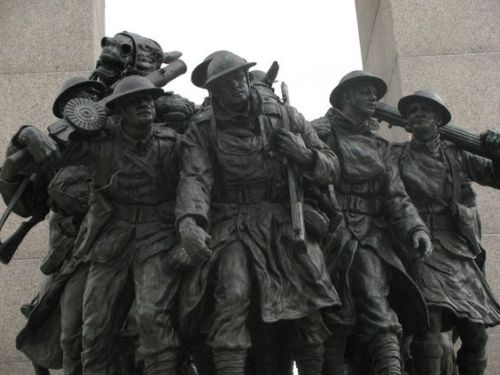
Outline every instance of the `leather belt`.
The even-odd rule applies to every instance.
[[[254,183],[243,186],[239,185],[221,185],[223,184],[214,185],[212,189],[212,198],[213,202],[218,203],[243,204],[253,204],[265,202],[270,202],[275,203],[285,201],[287,198],[287,192],[284,190],[273,188],[267,181],[262,183]]]
[[[130,205],[113,204],[114,211],[113,212],[115,217],[122,220],[133,223],[138,223],[159,222],[157,221],[167,222],[171,221],[173,226],[175,220],[174,215],[175,201],[167,201],[154,206]]]

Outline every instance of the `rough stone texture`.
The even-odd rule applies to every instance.
[[[429,88],[439,93],[448,105],[453,116],[452,123],[478,133],[487,129],[497,129],[500,116],[500,72],[498,68],[500,64],[500,3],[496,0],[475,0],[458,2],[453,0],[380,0],[372,3],[368,0],[356,0],[362,54],[365,69],[379,75],[388,82],[389,90],[384,100],[388,103],[395,105],[401,96],[409,94],[418,89]],[[484,245],[488,250],[487,277],[496,293],[500,297],[500,206],[499,191],[475,185],[483,223]],[[500,358],[496,354],[500,353],[500,328],[490,329],[489,351],[490,355],[488,374],[500,374]],[[390,140],[399,141],[408,139],[408,135],[403,131],[388,130],[384,124],[379,133]]]
[[[3,1],[0,5],[0,79],[0,112],[2,116],[2,125],[0,129],[0,155],[4,155],[8,140],[21,124],[31,124],[44,128],[55,120],[51,110],[53,101],[62,82],[67,78],[75,76],[88,76],[93,68],[100,48],[100,40],[104,33],[104,0],[41,0],[37,1],[15,0]],[[0,265],[0,295],[3,299],[0,308],[0,374],[18,375],[33,374],[32,366],[23,355],[15,349],[15,337],[25,322],[18,308],[29,301],[36,295],[42,275],[38,269],[42,257],[47,253],[48,235],[46,224],[40,224],[29,233],[9,266]],[[0,237],[4,239],[16,229],[21,220],[13,214],[3,229]],[[2,213],[5,207],[2,202],[0,209]]]
[[[360,38],[360,45],[363,59],[365,60],[368,49],[372,35],[372,31],[376,20],[379,7],[381,0],[356,0],[357,15]]]
[[[101,36],[104,30],[103,14],[96,17],[95,13],[103,9],[104,0],[44,0],[38,1],[22,0],[2,1],[0,16],[0,28],[2,32],[2,50],[0,54],[0,73],[53,72],[82,71],[91,69],[95,62],[95,45],[96,33]]]
[[[421,0],[417,1],[411,0],[391,0],[392,12],[398,55],[410,56],[460,54],[466,52],[475,53],[499,51],[500,39],[500,25],[497,18],[500,13],[500,3],[496,0],[469,0],[465,1],[447,0]]]

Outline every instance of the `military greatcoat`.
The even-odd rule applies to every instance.
[[[182,165],[176,212],[177,221],[187,216],[192,217],[211,234],[214,256],[205,264],[187,275],[181,313],[183,327],[187,328],[206,297],[215,294],[216,301],[230,301],[222,308],[216,309],[213,315],[208,342],[213,348],[246,348],[250,346],[249,330],[245,328],[251,296],[255,296],[255,302],[264,322],[308,317],[322,307],[339,304],[338,296],[327,274],[321,251],[316,241],[309,237],[306,252],[297,251],[291,244],[291,214],[287,170],[284,159],[272,149],[273,130],[282,127],[282,110],[287,111],[291,124],[291,131],[301,136],[307,147],[315,153],[311,170],[301,170],[302,178],[325,184],[335,182],[338,175],[338,164],[335,154],[320,141],[315,132],[296,110],[273,101],[263,102],[257,92],[252,91],[252,113],[247,116],[236,116],[218,108],[207,107],[204,111],[195,116],[185,135],[182,152]],[[322,343],[326,333],[319,330],[306,338],[312,343]],[[228,252],[239,258],[223,264],[218,259]],[[226,292],[238,284],[238,289],[229,298]],[[211,284],[215,277],[220,288]]]
[[[480,259],[484,256],[480,241],[480,224],[474,194],[470,181],[500,189],[500,170],[492,161],[458,149],[454,144],[438,138],[430,142],[420,142],[414,138],[411,142],[393,145],[392,151],[408,193],[431,232],[434,251],[431,257],[414,262],[411,267],[411,271],[421,290],[428,304],[443,308],[445,312],[445,328],[453,322],[448,317],[461,318],[488,326],[500,324],[500,307],[489,286],[481,269]],[[454,178],[458,190],[457,201],[453,200]],[[457,211],[456,203],[462,207]]]

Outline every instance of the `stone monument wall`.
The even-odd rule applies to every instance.
[[[53,101],[58,92],[60,86],[65,79],[76,76],[88,76],[93,68],[100,49],[100,39],[104,34],[104,0],[13,0],[0,2],[0,112],[2,121],[0,129],[0,155],[4,156],[8,140],[21,124],[31,124],[44,128],[56,120],[51,111]],[[40,223],[28,236],[9,265],[5,266],[0,264],[0,374],[11,375],[24,375],[33,373],[32,367],[23,354],[15,349],[15,337],[25,322],[18,308],[36,295],[41,277],[38,268],[43,257],[47,252],[47,227]],[[4,239],[15,230],[20,222],[13,214],[2,231],[0,238]],[[0,209],[2,213],[5,207],[2,203]]]
[[[500,128],[500,18],[500,2],[496,0],[356,0],[359,33],[364,68],[381,77],[388,83],[389,89],[385,101],[395,106],[400,97],[412,93],[418,89],[429,88],[440,94],[447,104],[452,114],[454,124],[469,129],[474,132]],[[500,192],[475,185],[483,226],[483,243],[488,252],[486,275],[498,298],[500,296]],[[500,374],[500,328],[490,329],[488,374]],[[380,134],[391,140],[408,140],[407,133],[399,129],[380,129]]]

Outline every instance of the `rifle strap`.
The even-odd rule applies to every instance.
[[[290,119],[289,119],[287,107],[286,105],[279,105],[279,109],[282,119],[282,125],[284,129],[291,131]]]
[[[145,173],[152,179],[155,184],[159,184],[157,175],[150,165],[149,165],[124,147],[121,150],[124,156],[137,167]]]
[[[460,190],[461,186],[460,181],[460,172],[457,167],[456,163],[454,163],[452,156],[449,151],[452,151],[442,144],[443,149],[443,153],[445,157],[447,164],[449,165],[452,182],[452,203],[459,203],[460,195]]]
[[[34,181],[35,177],[35,174],[30,175],[32,176],[27,177],[23,180],[10,200],[1,218],[0,219],[0,230],[2,229],[7,219],[14,208],[17,202],[20,198],[27,187],[30,181]]]

